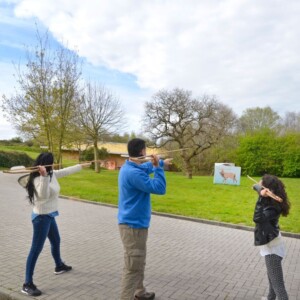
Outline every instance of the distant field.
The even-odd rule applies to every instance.
[[[21,146],[15,145],[17,146],[6,146],[0,145],[0,151],[4,151],[8,152],[10,151],[21,152],[25,153],[30,157],[34,159],[42,152],[40,149],[36,148],[27,147]],[[63,164],[66,165],[70,165],[78,162],[76,161],[63,156]],[[1,171],[1,166],[0,169]]]
[[[27,147],[21,146],[23,147],[17,146],[6,146],[0,145],[0,151],[8,151],[6,152],[12,151],[19,152],[23,152],[25,153],[32,158],[35,159],[40,152],[35,148]]]
[[[154,211],[205,219],[250,226],[254,225],[252,221],[254,206],[257,199],[257,194],[251,189],[253,182],[242,176],[240,186],[222,185],[213,185],[213,176],[194,176],[192,180],[188,179],[180,173],[173,173],[167,172],[167,194],[162,196],[152,195],[152,207]],[[118,171],[114,171],[102,170],[98,175],[92,169],[84,169],[83,171],[64,178],[60,179],[61,187],[61,194],[78,198],[117,205],[118,197],[118,190],[117,183]],[[291,214],[286,218],[281,217],[280,222],[282,231],[300,233],[300,179],[285,178],[282,179],[286,186],[289,197],[292,204]],[[34,159],[40,152],[27,149],[13,148],[0,145],[0,150],[7,151],[20,151],[25,152]],[[63,162],[65,166],[77,163],[73,160],[64,159]]]

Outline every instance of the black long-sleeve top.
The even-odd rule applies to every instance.
[[[267,197],[263,197],[259,195],[259,197],[256,204],[254,212],[253,220],[256,224],[254,232],[254,242],[255,246],[264,245],[268,243],[274,239],[279,235],[279,218],[281,213],[281,209],[280,204],[271,198]],[[259,185],[255,185],[253,188],[259,193],[261,189],[263,189]]]

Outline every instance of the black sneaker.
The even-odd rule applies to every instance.
[[[153,292],[147,292],[139,296],[135,295],[135,298],[133,299],[138,300],[151,300],[155,299],[155,293]]]
[[[61,266],[55,268],[54,274],[58,275],[69,271],[73,269],[72,268],[71,266],[68,266],[63,263]]]
[[[43,293],[32,283],[25,284],[24,282],[21,292],[30,296],[39,296]]]

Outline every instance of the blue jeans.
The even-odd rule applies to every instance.
[[[46,215],[39,215],[32,220],[33,226],[33,236],[31,248],[27,259],[26,268],[26,272],[25,283],[33,283],[33,275],[35,266],[38,258],[43,248],[47,236],[51,245],[51,252],[55,262],[56,267],[62,266],[62,262],[60,254],[60,237],[57,225],[54,217]]]

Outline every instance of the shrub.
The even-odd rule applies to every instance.
[[[81,153],[81,155],[80,159],[84,161],[90,161],[94,160],[94,147],[91,147]],[[106,159],[108,156],[109,155],[107,149],[102,147],[100,148],[102,149],[98,149],[98,158],[101,160]]]
[[[34,160],[27,155],[26,153],[18,152],[10,152],[0,151],[0,167],[10,168],[14,166],[29,166],[33,164]]]

